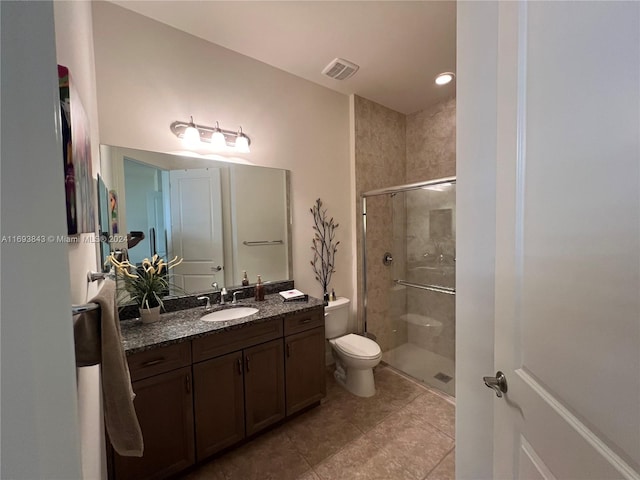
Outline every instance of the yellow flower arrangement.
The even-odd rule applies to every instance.
[[[168,272],[183,261],[176,256],[173,260],[166,262],[156,254],[151,259],[145,258],[140,266],[133,265],[127,260],[118,262],[113,253],[107,257],[106,263],[113,265],[116,271],[116,275],[122,279],[126,293],[140,308],[150,309],[159,306],[164,309],[164,305],[162,300],[162,296],[167,294],[169,289]]]

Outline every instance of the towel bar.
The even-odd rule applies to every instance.
[[[88,272],[87,273],[87,280],[89,283],[94,282],[100,280],[104,280],[110,274],[102,272],[96,272],[90,271]]]
[[[93,303],[86,303],[88,304],[78,305],[72,306],[72,315],[76,315],[85,312],[95,310],[100,308],[99,304]]]

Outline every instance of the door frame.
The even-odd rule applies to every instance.
[[[498,23],[498,2],[457,2],[457,36],[456,175],[457,179],[456,216],[456,433],[456,479],[493,478],[493,392],[483,385],[482,376],[494,374],[494,309],[495,285],[497,115]]]

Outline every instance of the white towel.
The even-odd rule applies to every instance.
[[[135,395],[132,388],[129,370],[122,342],[116,298],[116,286],[113,280],[107,279],[99,292],[91,301],[100,304],[101,311],[102,361],[101,365],[105,422],[106,428],[111,442],[116,452],[123,456],[143,456],[143,438],[133,403]]]

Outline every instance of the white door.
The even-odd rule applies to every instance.
[[[218,282],[222,287],[224,281],[220,173],[215,167],[205,169],[181,170],[170,171],[171,209],[171,256],[178,256],[184,259],[182,264],[171,270],[174,274],[173,282],[189,293],[201,292],[211,290],[212,281]]]
[[[495,308],[495,369],[506,374],[508,393],[494,400],[494,478],[587,479],[640,478],[640,7],[640,3],[594,2],[499,3],[497,118]]]

